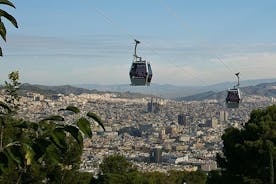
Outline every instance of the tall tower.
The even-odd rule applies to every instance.
[[[220,123],[223,123],[227,121],[228,119],[228,112],[226,111],[220,111],[219,114],[219,119]]]
[[[147,110],[148,114],[149,113],[153,112],[153,107],[154,109],[153,104],[153,99],[152,97],[150,102],[148,102],[147,107],[148,105]]]
[[[161,163],[162,161],[162,148],[163,147],[160,146],[156,147],[151,150],[150,157],[150,162],[155,163]]]
[[[157,101],[156,99],[156,102],[153,102],[153,97],[152,97],[150,102],[148,102],[147,111],[149,113],[158,113],[160,110],[160,105]]]
[[[213,117],[209,120],[209,126],[212,128],[216,128],[218,123],[218,122],[217,118]]]
[[[179,114],[178,117],[178,124],[180,125],[184,125],[184,114]]]
[[[179,114],[178,117],[178,124],[180,125],[189,126],[187,125],[191,122],[188,121],[191,121],[190,115],[186,113],[187,114]]]

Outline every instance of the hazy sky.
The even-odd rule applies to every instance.
[[[14,28],[6,21],[8,31],[7,43],[0,42],[5,56],[0,59],[0,81],[5,80],[8,73],[13,70],[19,70],[21,74],[21,81],[40,84],[130,84],[128,74],[132,59],[134,43],[133,38],[139,39],[142,43],[138,48],[138,53],[152,64],[153,74],[152,83],[184,85],[206,85],[226,81],[234,81],[232,73],[241,71],[241,79],[275,78],[276,70],[276,23],[276,0],[208,0],[125,0],[25,0],[13,0],[17,10],[4,7],[9,12],[17,18],[19,29]]]

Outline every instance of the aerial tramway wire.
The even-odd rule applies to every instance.
[[[159,0],[161,3],[170,14],[179,21],[181,26],[182,26],[191,33],[197,37],[199,36],[186,25],[182,18],[182,17],[179,16],[165,1],[166,0]],[[225,68],[231,72],[231,76],[233,74],[233,70],[216,54],[215,56],[218,60],[219,61],[225,66]]]
[[[92,8],[95,12],[106,20],[106,22],[107,22],[111,25],[115,27],[120,30],[124,31],[127,36],[133,40],[135,40],[136,39],[134,35],[133,34],[129,34],[131,33],[124,27],[123,27],[120,25],[116,23],[108,16],[101,11],[101,10],[94,6],[92,6]]]
[[[186,30],[187,30],[194,35],[198,37],[195,32],[190,29],[185,22],[182,17],[181,17],[164,1],[166,0],[158,0],[161,2],[159,3],[163,5],[163,6],[172,16],[176,18],[185,29]],[[237,72],[235,69],[235,71],[228,65],[223,61],[223,59],[216,54],[215,55],[216,59],[230,72],[231,76]],[[253,87],[254,85],[249,79],[248,81]]]
[[[126,28],[122,26],[117,23],[114,22],[110,17],[103,13],[104,12],[100,10],[96,7],[94,5],[92,9],[95,11],[95,12],[106,20],[106,22],[118,29],[126,33],[127,36],[132,39],[135,40],[135,36],[129,32]],[[200,79],[201,78],[184,69],[183,66],[177,65],[173,65],[170,61],[169,63],[173,66],[174,66],[178,69],[185,72],[185,73],[189,73],[190,76],[195,79],[207,85],[208,85],[207,81]],[[153,54],[158,55],[158,52],[150,46],[147,42],[143,41],[144,45],[148,45],[152,53],[155,53]],[[215,92],[219,92],[220,91],[215,89],[214,88]]]
[[[218,61],[220,61],[227,70],[230,71],[231,75],[234,73],[238,78],[238,84],[233,87],[233,88],[228,89],[227,93],[226,102],[226,106],[229,108],[238,108],[240,103],[241,97],[239,89],[235,87],[239,87],[239,74],[240,72],[237,73],[233,71],[231,67],[229,67],[216,53],[215,56],[216,57]],[[185,25],[186,30],[189,30],[187,24],[186,26],[183,20],[169,5],[165,3],[165,0],[160,0],[160,3],[166,8],[169,13],[179,21],[183,27]],[[249,83],[253,86],[252,82],[249,79]],[[190,30],[190,32],[194,34],[194,32]]]
[[[182,18],[182,17],[179,16],[165,1],[166,0],[158,0],[161,2],[159,3],[163,5],[163,6],[173,17],[179,21],[181,26],[182,26],[191,33],[197,37],[198,37],[195,32],[190,29]],[[231,67],[228,66],[216,53],[215,55],[216,59],[230,72],[231,76],[235,73],[231,68]]]
[[[239,81],[239,76],[240,72],[239,72],[235,74],[237,76],[238,80],[238,84],[233,87],[232,89],[228,89],[227,93],[226,102],[226,107],[229,108],[238,108],[241,100],[241,96],[240,93],[239,88],[238,88],[240,84]],[[179,21],[181,22],[181,25],[186,25],[182,23],[184,22],[182,19],[175,11],[165,3],[165,0],[160,0],[161,4],[167,9],[167,11],[171,13],[173,17],[174,17]],[[234,73],[232,69],[216,54],[215,53],[215,57],[222,63],[225,68],[233,74]],[[189,31],[192,32],[194,35],[194,32],[193,31]],[[187,25],[185,27],[187,30]]]

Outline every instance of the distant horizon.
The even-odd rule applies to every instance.
[[[131,86],[130,83],[106,84],[88,83],[62,83],[58,84],[42,83],[35,83],[23,81],[20,80],[21,84],[41,85],[48,86],[63,86],[67,85],[74,86],[91,85],[102,86],[129,86],[135,88],[148,88],[151,86]],[[215,83],[207,85],[182,85],[163,83],[151,83],[151,85],[165,86],[168,85],[178,87],[205,87],[218,85],[223,84],[231,84],[236,82],[234,81],[225,81],[223,82]],[[243,86],[242,82],[251,83],[249,82],[254,82],[258,83],[259,80],[260,82],[261,83],[266,83],[261,81],[274,81],[274,79],[276,83],[276,78],[258,78],[260,79],[240,80],[242,88]],[[9,80],[7,79],[3,80],[5,81]],[[270,83],[274,83],[272,82],[267,82]]]
[[[126,92],[143,94],[148,95],[152,95],[163,98],[175,99],[181,97],[186,97],[199,95],[204,94],[217,93],[225,92],[235,84],[227,82],[221,83],[208,86],[179,86],[164,84],[165,85],[159,84],[154,84],[150,86],[144,86],[134,87],[127,84],[117,85],[96,85],[92,84],[80,85],[76,84],[76,85],[67,84],[57,85],[48,85],[40,84],[22,83],[27,84],[31,86],[35,86],[42,89],[56,90],[61,91],[59,90],[71,91],[88,90],[92,91],[95,90],[101,92],[111,92],[111,93],[115,92],[124,93]],[[276,83],[276,79],[261,79],[259,80],[243,82],[246,83],[242,86],[240,86],[242,93],[243,90],[248,91],[248,89],[257,88],[259,89],[258,85],[269,84],[274,86]]]

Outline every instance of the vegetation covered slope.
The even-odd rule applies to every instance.
[[[272,105],[264,109],[254,110],[251,112],[250,119],[245,125],[243,129],[231,128],[226,129],[222,137],[224,147],[223,148],[223,155],[217,155],[218,166],[222,169],[218,172],[214,171],[210,174],[209,183],[248,183],[271,184],[275,183],[276,151],[276,105]]]

